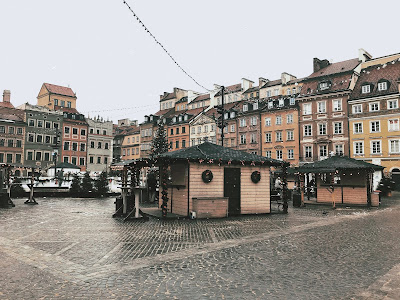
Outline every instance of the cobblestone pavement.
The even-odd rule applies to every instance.
[[[219,220],[155,220],[123,223],[119,220],[111,218],[114,208],[114,198],[98,199],[37,199],[40,204],[35,206],[24,205],[22,200],[15,200],[16,207],[11,209],[0,209],[0,299],[355,299],[400,299],[400,194],[395,194],[378,209],[351,209],[345,208],[334,210],[325,207],[309,207],[301,209],[290,209],[287,215],[280,214],[249,216]]]

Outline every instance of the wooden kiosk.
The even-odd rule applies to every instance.
[[[156,162],[160,167],[160,198],[159,205],[165,216],[168,212],[193,218],[217,218],[243,214],[258,214],[271,212],[270,190],[270,166],[281,167],[285,175],[288,163],[245,152],[234,150],[207,142],[199,145],[159,155]],[[284,175],[282,179],[283,186],[284,212],[287,212],[287,184]]]
[[[379,206],[379,193],[373,192],[373,173],[376,171],[382,171],[384,167],[372,164],[359,160],[343,156],[333,156],[324,160],[304,165],[298,168],[298,173],[301,184],[302,200],[302,204],[304,204],[304,175],[310,173],[315,173],[315,184],[317,189],[316,202],[330,204],[334,207],[338,204],[350,205]]]

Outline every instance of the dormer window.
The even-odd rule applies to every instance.
[[[274,102],[270,101],[268,103],[268,108],[273,108],[273,103]]]
[[[249,105],[245,104],[243,106],[243,112],[249,111],[248,110],[248,106]]]
[[[176,117],[173,117],[172,121],[174,122],[172,123],[176,123],[176,119],[177,121]]]
[[[226,112],[224,115],[224,119],[228,119],[229,117],[228,113]]]
[[[178,118],[180,123],[182,120],[182,116],[178,116],[180,117]]]
[[[279,107],[283,107],[284,105],[284,100],[283,99],[279,99]]]
[[[295,98],[290,98],[290,105],[294,105],[295,103]]]
[[[379,82],[378,85],[378,91],[383,91],[387,90],[388,86],[387,87],[387,82],[385,81],[381,82]]]
[[[188,119],[188,115],[184,115],[184,120],[187,121]]]
[[[232,119],[233,118],[235,117],[235,112],[233,110],[230,114]]]
[[[258,102],[254,102],[253,106],[253,110],[257,110],[258,108]]]
[[[362,88],[362,94],[370,93],[371,87],[371,85],[367,84],[368,85],[363,85]]]
[[[267,97],[271,97],[271,90],[268,90],[266,94]]]
[[[329,88],[329,82],[321,82],[319,85],[319,89],[321,90],[325,90]]]
[[[150,116],[150,120],[152,123],[153,120],[153,116]]]

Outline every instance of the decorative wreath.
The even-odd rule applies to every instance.
[[[208,183],[212,181],[213,177],[213,174],[211,170],[207,170],[203,171],[202,175],[202,179],[204,183]]]
[[[254,171],[253,173],[252,171],[251,178],[252,182],[254,183],[258,183],[260,181],[261,177],[261,175],[259,171]]]

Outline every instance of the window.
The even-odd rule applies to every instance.
[[[352,105],[352,110],[354,114],[358,113],[362,113],[362,104],[354,104],[356,105]]]
[[[363,133],[363,127],[362,125],[364,124],[360,123],[354,123],[354,133]]]
[[[109,143],[107,142],[105,142],[105,149],[109,149]]]
[[[294,159],[294,150],[292,149],[288,149],[288,159]]]
[[[79,160],[79,165],[84,166],[85,164],[85,158],[84,157],[80,157]]]
[[[42,160],[42,152],[38,151],[36,151],[35,154],[35,160],[40,161]]]
[[[75,165],[77,165],[77,157],[71,157],[71,163]]]
[[[318,102],[318,113],[326,113],[326,101],[320,101],[322,102]]]
[[[258,122],[257,121],[257,117],[256,116],[252,116],[250,119],[250,125],[252,126],[256,126]]]
[[[64,127],[64,133],[69,134],[70,132],[70,127]]]
[[[380,132],[380,121],[370,121],[370,132]]]
[[[276,125],[281,125],[282,123],[282,117],[280,116],[276,116]]]
[[[271,90],[268,90],[266,93],[266,94],[267,97],[271,97],[272,93],[271,94]]]
[[[242,144],[246,144],[246,135],[245,134],[241,134],[240,137],[240,143]]]
[[[342,100],[340,99],[335,99],[337,100],[333,100],[333,111],[342,111]]]
[[[81,136],[86,136],[86,130],[85,129],[81,129]]]
[[[34,140],[34,134],[32,133],[28,133],[28,142],[32,142],[33,144]]]
[[[95,148],[95,144],[94,141],[91,141],[90,144],[90,148],[93,148],[91,149]]]
[[[179,141],[176,141],[176,145],[175,148],[178,149],[179,147]]]
[[[245,118],[241,118],[239,121],[240,123],[240,127],[246,127],[246,119]]]
[[[35,120],[31,119],[29,119],[28,122],[28,126],[30,127],[34,127],[35,125]]]
[[[249,105],[245,104],[243,106],[243,112],[249,111],[248,110],[248,106]]]
[[[271,151],[272,150],[267,150],[265,155],[267,158],[271,158],[272,155],[270,154],[272,154]]]
[[[291,89],[289,88],[287,88],[287,90],[286,94],[289,95],[291,94]]]
[[[58,99],[54,99],[54,105],[57,106],[59,105]]]
[[[390,150],[389,148],[390,153],[399,153],[400,151],[400,140],[389,140]]]
[[[193,134],[195,134],[195,127],[192,127],[191,132]]]
[[[65,106],[65,102],[66,101],[62,100],[59,102],[61,103],[61,107],[64,107]]]
[[[84,152],[86,149],[86,144],[85,143],[81,143],[80,146],[80,151]]]
[[[65,163],[69,163],[69,157],[65,156],[63,158],[63,162]]]
[[[256,134],[254,133],[252,133],[250,137],[251,138],[250,141],[252,143],[257,143],[257,141]]]
[[[290,98],[290,103],[288,104],[293,105],[295,104],[295,98]],[[292,89],[294,90],[293,93],[295,93],[295,88]]]
[[[265,133],[265,139],[266,143],[272,142],[272,135],[269,131],[268,133]]]
[[[95,157],[91,156],[89,158],[89,163],[92,164],[94,163],[94,158]]]
[[[54,130],[55,129],[59,128],[59,123],[54,122],[53,125]]]
[[[101,149],[102,148],[102,144],[103,143],[99,142],[98,143],[97,149]]]
[[[343,153],[343,144],[336,144],[335,147],[335,154],[338,155],[343,155],[344,151]]]
[[[367,84],[369,85],[363,85],[362,88],[362,94],[369,93],[370,93],[371,85]]]
[[[72,133],[74,134],[72,135],[77,135],[78,133],[78,129],[77,128],[73,128]]]
[[[266,117],[265,120],[265,126],[271,126],[271,118],[270,117]]]
[[[287,140],[289,141],[293,141],[294,139],[294,131],[292,130],[288,130],[287,133]]]
[[[71,101],[67,101],[67,107],[70,108],[72,107],[72,105]]]
[[[8,133],[10,134],[14,134],[15,130],[15,127],[9,126],[8,129]]]
[[[269,101],[268,104],[268,108],[271,108],[269,109],[273,108],[273,101]]]
[[[70,142],[65,141],[64,144],[64,148],[62,149],[67,150],[69,150],[70,146],[69,148]]]
[[[312,111],[311,103],[307,103],[303,104],[303,115],[311,115]]]
[[[358,141],[360,142],[354,142],[354,154],[357,155],[362,155],[364,152],[364,142],[362,141]]]
[[[319,129],[318,134],[321,135],[326,135],[327,133],[327,128],[326,123],[319,123],[318,126]]]
[[[276,141],[278,142],[282,141],[282,132],[281,131],[277,131],[276,134]]]
[[[284,105],[284,99],[279,99],[278,104],[279,107],[283,107]]]
[[[202,132],[202,128],[203,127],[199,126],[197,128],[197,133],[201,133]]]
[[[17,135],[22,135],[23,133],[23,129],[19,127],[17,129]]]
[[[310,124],[308,125],[304,125],[304,136],[312,136],[312,125]]]
[[[186,127],[182,127],[182,134],[186,133]]]
[[[44,155],[44,161],[50,161],[50,153],[49,152],[45,152]]]
[[[283,151],[281,150],[276,150],[276,159],[278,160],[282,160],[283,158]]]
[[[371,153],[374,154],[381,154],[381,141],[371,141]]]
[[[104,164],[108,164],[108,157],[104,157]],[[133,149],[132,148],[132,150],[133,150]]]
[[[329,83],[327,82],[321,82],[319,85],[319,89],[322,90],[324,90],[329,88]]]
[[[5,133],[5,126],[0,126],[0,133]]]
[[[21,148],[22,146],[22,140],[16,140],[16,146],[17,148]]]
[[[14,147],[14,140],[10,139],[9,138],[7,146],[10,147]]]
[[[101,157],[97,157],[97,164],[101,164]]]
[[[293,122],[293,114],[288,114],[286,119],[287,123],[288,124],[292,124]]]
[[[274,94],[275,96],[279,95],[279,89],[274,89]]]
[[[235,132],[235,124],[231,124],[230,127],[230,132]]]
[[[41,120],[37,120],[37,127],[39,128],[43,128],[43,121]]]
[[[254,102],[253,105],[253,110],[257,110],[258,108],[258,102]],[[258,92],[256,93],[258,94]],[[258,96],[259,95],[257,95],[257,96]]]
[[[182,148],[186,148],[186,140],[182,140]]]
[[[21,163],[21,154],[16,154],[15,157],[15,162],[17,163]]]
[[[391,131],[398,131],[399,129],[399,119],[389,119],[388,122],[388,130]]]
[[[397,109],[398,107],[398,100],[389,100],[388,99],[387,104],[388,109]]]
[[[45,123],[45,128],[47,129],[51,129],[51,122],[47,121]]]
[[[305,146],[304,148],[305,158],[312,158],[312,146]]]
[[[387,82],[385,81],[383,82],[379,82],[378,85],[378,91],[382,91],[387,90]]]
[[[334,122],[334,134],[341,134],[343,133],[342,126],[342,122]]]
[[[380,107],[379,102],[373,102],[375,103],[370,103],[369,106],[369,111],[379,111],[380,109]]]
[[[43,143],[43,135],[39,135],[39,133],[36,137],[36,142],[39,143]]]
[[[327,157],[328,155],[327,145],[322,145],[320,146],[319,147],[319,157],[322,158]]]
[[[33,160],[33,151],[27,151],[27,160]]]
[[[7,154],[6,157],[6,162],[8,163],[12,163],[12,156],[13,158],[12,154]]]

